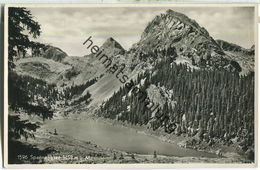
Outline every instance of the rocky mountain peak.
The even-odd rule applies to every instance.
[[[252,45],[250,49],[253,50],[255,50],[255,45]]]
[[[125,50],[116,40],[111,37],[107,39],[101,47],[102,50],[103,48],[104,53],[110,56],[113,56],[121,54],[122,56],[125,52]]]
[[[142,33],[142,38],[144,38],[157,30],[157,29],[161,29],[163,33],[167,34],[165,35],[170,35],[177,38],[181,35],[189,34],[194,32],[194,33],[210,38],[208,31],[202,27],[200,27],[198,23],[194,20],[191,19],[185,15],[174,11],[169,9],[164,13],[155,17],[148,25],[145,29],[143,35]]]
[[[196,21],[191,19],[185,15],[169,9],[164,13],[157,16],[149,23],[142,34],[141,39],[138,43],[134,44],[130,50],[136,57],[141,59],[152,58],[172,57],[173,58],[183,58],[190,63],[199,67],[209,67],[220,68],[230,64],[227,58],[225,58],[225,54],[223,50],[209,34],[207,30],[199,25]]]

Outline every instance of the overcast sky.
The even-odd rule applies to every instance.
[[[144,8],[138,7],[120,7],[79,8],[61,8],[53,7],[51,8],[28,8],[32,13],[36,20],[40,23],[42,32],[41,36],[37,41],[51,44],[60,48],[71,56],[82,56],[88,54],[89,52],[82,43],[90,36],[92,36],[93,43],[100,46],[107,38],[112,37],[120,43],[125,49],[129,49],[134,43],[138,42],[142,33],[149,21],[151,21],[155,16],[165,12],[167,9],[171,9],[180,12],[197,21],[200,26],[205,27],[214,39],[222,39],[242,46],[249,49],[254,43],[254,8],[250,7],[241,7],[237,8],[229,7],[208,7],[204,8],[192,7],[173,7],[175,8],[149,7]]]

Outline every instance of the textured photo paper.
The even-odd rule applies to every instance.
[[[188,5],[164,4],[155,4],[57,5],[6,5],[5,10],[5,107],[4,158],[6,167],[86,167],[90,168],[101,167],[136,167],[140,168],[151,167],[255,167],[257,158],[257,115],[255,102],[257,91],[255,84],[256,80],[257,40],[257,6],[252,4],[229,5],[225,4],[213,5],[198,4]]]

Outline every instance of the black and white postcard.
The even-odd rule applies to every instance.
[[[255,89],[257,50],[257,6],[253,4],[241,4],[237,5],[227,4],[210,5],[202,4],[192,5],[168,4],[136,4],[42,5],[5,5],[5,114],[4,125],[5,167],[132,167],[233,167],[255,167],[257,163],[256,136],[257,128],[256,87]]]

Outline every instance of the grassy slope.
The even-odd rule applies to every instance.
[[[90,80],[100,76],[104,71],[104,69],[102,69],[102,65],[96,61],[90,58],[86,57],[74,57],[68,56],[61,62],[57,62],[51,59],[47,59],[42,57],[36,57],[24,58],[20,59],[16,62],[17,68],[16,66],[16,71],[18,74],[31,76],[35,78],[43,79],[49,83],[56,83],[60,85],[64,83],[68,85],[73,85],[71,84],[77,85],[82,84]],[[66,79],[64,75],[70,70],[74,70],[78,73],[69,79]]]
[[[47,59],[42,57],[36,57],[32,58],[23,58],[17,61],[16,64],[16,72],[19,74],[33,76],[31,77],[42,79],[50,83],[54,83],[58,81],[60,78],[60,77],[66,70],[71,69],[71,66],[63,64],[59,62],[55,62],[55,61],[51,59]]]
[[[79,74],[75,76],[69,81],[68,81],[65,83],[72,84],[72,83],[76,85],[82,84],[89,80],[93,79],[100,76],[104,71],[104,69],[101,64],[97,62],[94,58],[88,56],[86,57],[69,57],[71,56],[67,57],[63,60],[63,63],[70,65],[76,70],[77,70]]]

